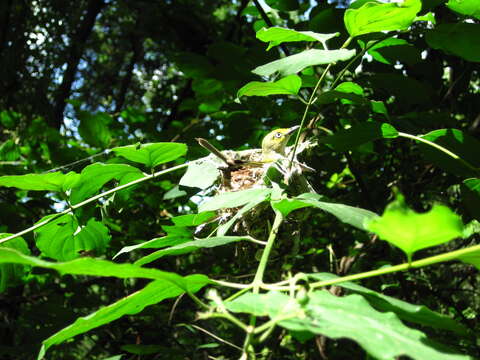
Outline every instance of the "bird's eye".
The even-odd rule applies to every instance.
[[[282,133],[278,132],[276,132],[274,136],[276,137],[274,138],[278,138],[282,137]]]

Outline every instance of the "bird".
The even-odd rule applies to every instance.
[[[260,162],[264,163],[273,162],[281,158],[286,157],[285,150],[286,152],[286,146],[291,136],[300,126],[299,125],[288,128],[282,128],[274,130],[269,133],[263,138],[261,146],[262,150]]]
[[[244,190],[258,185],[263,186],[265,177],[269,168],[273,167],[278,170],[278,175],[276,181],[270,178],[274,174],[269,171],[268,182],[272,181],[277,182],[282,180],[293,188],[295,193],[313,192],[314,190],[302,174],[303,171],[315,171],[306,165],[299,162],[295,159],[292,166],[290,168],[286,145],[294,132],[301,127],[297,125],[289,128],[281,128],[270,131],[263,139],[261,145],[261,149],[254,149],[237,152],[229,150],[221,151],[216,148],[205,139],[201,138],[196,138],[197,142],[228,166],[218,168],[222,174],[222,181],[221,192]]]
[[[209,151],[225,163],[228,167],[249,166],[263,166],[264,164],[273,162],[286,157],[286,146],[291,136],[300,126],[299,125],[288,128],[282,128],[276,129],[268,133],[263,139],[261,145],[261,152],[252,153],[249,160],[241,159],[233,159],[229,156],[219,150],[205,139],[201,138],[196,138],[197,142],[203,147]]]

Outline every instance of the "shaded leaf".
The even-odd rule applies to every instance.
[[[150,268],[144,268],[131,264],[119,264],[109,261],[85,257],[66,262],[50,262],[38,258],[25,255],[15,250],[6,248],[0,248],[0,264],[8,263],[15,264],[20,264],[50,269],[58,271],[62,275],[84,275],[89,276],[112,277],[125,279],[130,278],[143,278],[147,279],[160,280],[164,283],[170,283],[180,288],[185,291],[191,291],[200,284],[205,284],[209,282],[208,278],[203,275],[195,275],[185,278],[177,274]]]
[[[312,292],[308,294],[308,301],[300,303],[286,295],[276,292],[261,294],[247,293],[232,301],[223,303],[227,309],[234,312],[245,312],[259,316],[266,315],[280,326],[293,331],[300,331],[324,335],[332,339],[347,338],[355,341],[372,356],[378,359],[392,360],[402,354],[418,360],[429,359],[469,359],[470,357],[456,353],[442,345],[431,341],[423,332],[406,327],[393,313],[381,313],[372,308],[368,302],[360,295],[350,295],[342,297],[336,297],[325,290]]]
[[[473,62],[480,62],[480,46],[478,39],[480,36],[480,24],[464,23],[455,23],[451,24],[442,24],[431,30],[427,30],[426,37],[427,42],[430,47],[444,51],[448,54],[452,54]]]
[[[216,213],[212,211],[205,211],[207,212],[203,212],[196,214],[192,214],[182,215],[174,217],[171,219],[176,226],[197,226],[206,222],[212,219],[212,218],[216,216]]]
[[[431,310],[427,307],[423,305],[415,305],[383,294],[351,282],[342,282],[335,285],[344,288],[364,296],[367,301],[376,309],[383,312],[393,312],[402,320],[442,329],[453,331],[464,335],[469,332],[464,326],[447,316]],[[339,276],[329,273],[320,273],[316,274],[308,274],[308,277],[320,281],[325,281],[339,278]]]
[[[196,161],[190,162],[188,165],[187,170],[180,180],[179,185],[190,187],[195,187],[203,190],[208,188],[216,182],[220,175],[220,171],[218,170],[218,166],[207,158]]]
[[[323,143],[329,145],[334,151],[342,152],[353,149],[365,143],[379,139],[386,138],[394,138],[398,136],[397,130],[391,125],[387,123],[371,122],[363,122],[365,123],[355,124],[350,128],[345,130],[341,130],[330,136],[326,136],[319,139],[319,143]]]
[[[80,227],[75,216],[71,214],[65,214],[45,225],[35,231],[37,247],[41,250],[43,255],[58,260],[65,261],[74,259],[80,256],[83,251],[92,251],[97,255],[101,255],[105,252],[106,246],[110,240],[110,236],[106,227],[101,223],[93,219],[89,220],[86,226]],[[56,215],[50,215],[40,219],[41,222]]]

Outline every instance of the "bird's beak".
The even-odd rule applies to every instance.
[[[298,126],[297,124],[296,126],[294,126],[290,128],[289,129],[287,133],[287,135],[289,135],[293,134],[296,130],[300,128],[299,124]]]

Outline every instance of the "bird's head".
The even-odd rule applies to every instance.
[[[285,156],[285,149],[288,141],[290,137],[300,126],[295,126],[290,128],[282,128],[274,130],[267,134],[264,138],[262,142],[262,154],[264,158],[274,158],[279,155]]]

